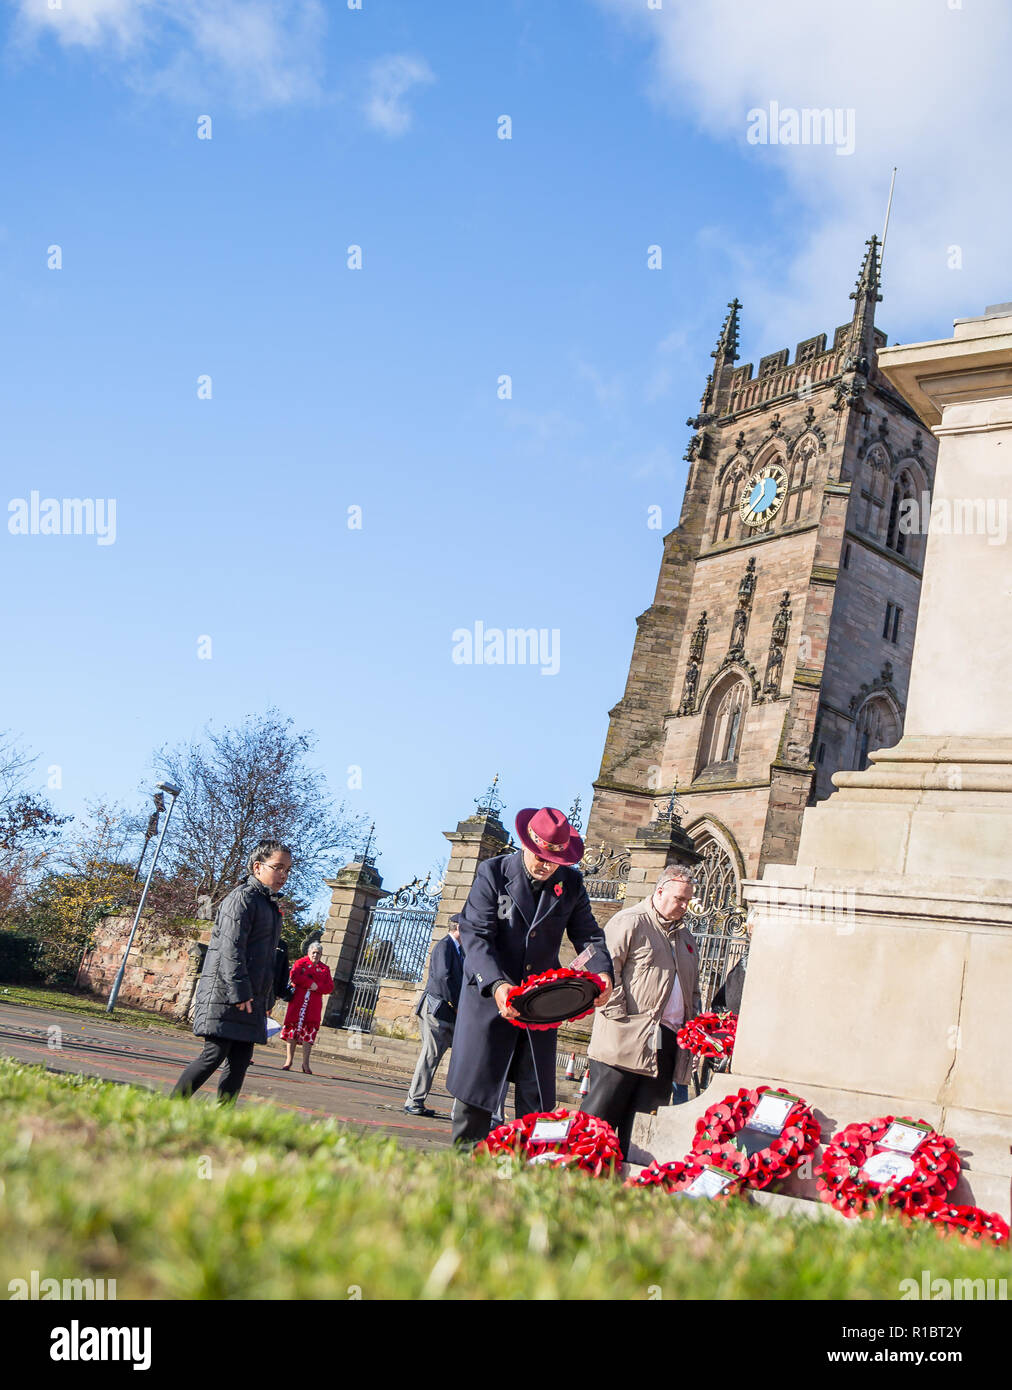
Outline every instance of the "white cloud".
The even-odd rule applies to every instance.
[[[581,361],[577,367],[578,376],[590,382],[597,404],[605,410],[609,410],[624,403],[626,393],[624,384],[620,376],[616,374],[609,379],[604,376],[591,364]]]
[[[435,77],[425,59],[397,53],[376,61],[369,71],[370,90],[365,103],[365,116],[372,126],[390,136],[398,136],[405,133],[411,126],[412,114],[404,99],[413,88],[435,82]]]
[[[125,63],[124,78],[138,91],[159,92],[185,102],[216,96],[246,109],[281,106],[319,98],[325,13],[320,0],[62,0],[59,8],[50,8],[47,0],[17,0],[16,41],[25,47],[48,36],[67,49],[82,47],[96,56],[110,55]]]
[[[124,50],[134,47],[140,40],[152,10],[152,0],[62,0],[58,8],[52,8],[48,0],[18,0],[19,18],[27,30],[48,31],[67,47],[76,44],[91,48],[110,43]]]
[[[528,446],[538,450],[549,444],[555,444],[574,439],[585,432],[585,425],[582,420],[575,419],[558,409],[533,410],[510,404],[502,416],[505,426],[523,436]]]
[[[595,0],[602,10],[621,19],[638,38],[649,38],[652,58],[644,79],[650,100],[673,115],[672,139],[683,122],[758,165],[789,197],[786,230],[780,205],[770,226],[755,225],[755,211],[729,181],[724,210],[711,199],[701,210],[709,225],[699,229],[697,253],[722,254],[733,277],[729,288],[745,301],[744,328],[748,338],[761,322],[765,351],[843,322],[866,236],[881,233],[891,169],[900,166],[885,259],[884,294],[878,318],[894,337],[948,335],[950,318],[1012,297],[1007,250],[1012,207],[1007,101],[1012,8],[1001,0],[965,0],[954,9],[944,0],[852,0],[844,7],[801,0],[746,5],[740,0],[664,0],[663,10],[648,10],[643,0]],[[854,152],[841,157],[831,145],[748,143],[749,111],[768,110],[771,101],[783,108],[827,108],[853,114]],[[952,246],[960,247],[962,270],[949,269]]]

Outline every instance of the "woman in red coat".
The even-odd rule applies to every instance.
[[[334,985],[330,971],[322,960],[322,947],[318,941],[310,946],[307,955],[293,963],[290,977],[296,993],[288,1004],[281,1036],[286,1042],[286,1062],[281,1069],[288,1070],[292,1066],[296,1041],[303,1044],[303,1073],[312,1074],[309,1064],[310,1053],[316,1038],[322,1014],[322,998],[333,991]]]

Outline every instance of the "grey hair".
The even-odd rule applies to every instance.
[[[658,889],[668,882],[677,880],[687,882],[695,889],[695,877],[691,868],[682,864],[671,864],[662,869],[655,885],[655,889]]]
[[[254,874],[254,866],[256,862],[265,863],[274,853],[281,852],[285,853],[291,858],[293,857],[290,847],[275,839],[263,839],[257,845],[250,855],[248,861],[248,870],[249,874]]]

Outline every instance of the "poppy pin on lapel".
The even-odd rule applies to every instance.
[[[561,882],[555,885],[554,892],[556,897],[561,897],[563,893],[563,886]]]

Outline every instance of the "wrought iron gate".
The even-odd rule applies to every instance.
[[[696,892],[684,919],[698,945],[699,985],[703,1010],[707,1011],[728,972],[742,960],[747,958],[749,940],[745,928],[745,910],[741,901],[737,875],[729,854],[711,838],[700,847],[703,858],[695,870]]]
[[[416,881],[393,894],[378,900],[371,910],[360,946],[342,1026],[368,1032],[372,1031],[377,1002],[382,982],[389,979],[418,984],[422,978],[441,892],[441,885],[429,892],[429,878],[423,882]]]

